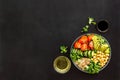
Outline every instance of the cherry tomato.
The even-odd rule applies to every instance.
[[[86,43],[83,43],[81,46],[81,50],[83,51],[87,50],[88,47]]]
[[[81,43],[87,43],[88,41],[87,35],[86,37],[85,35],[81,37],[78,41]]]
[[[77,41],[76,43],[75,41],[74,48],[81,48],[81,43]]]
[[[93,34],[92,34],[88,36],[88,41],[90,42],[91,41],[93,36],[95,35]]]
[[[90,41],[89,43],[89,47],[93,50],[94,47],[93,42],[94,41]]]

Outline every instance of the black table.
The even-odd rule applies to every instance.
[[[119,38],[120,30],[120,4],[119,6],[120,1],[118,0],[64,0],[0,0],[0,80],[120,80],[120,71],[119,66],[120,68],[120,61],[119,63],[120,57],[120,36]],[[90,29],[89,32],[93,32],[101,35],[108,39],[110,43],[112,50],[112,57],[110,62],[108,66],[102,71],[99,74],[93,75],[86,74],[80,71],[72,64],[72,66],[69,72],[63,75],[57,73],[53,68],[53,60],[58,56],[62,55],[59,50],[59,46],[65,44],[63,45],[67,45],[70,49],[70,47],[75,38],[82,34],[81,31],[80,33],[82,27],[88,22],[86,18],[90,16],[93,17],[97,21],[104,19],[108,20],[110,23],[110,28],[108,32],[103,34],[96,31],[95,27],[93,25]],[[69,54],[65,55],[69,57]]]

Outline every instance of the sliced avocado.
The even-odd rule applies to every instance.
[[[96,42],[95,47],[96,51],[97,49],[98,51],[101,44],[98,42]]]
[[[105,51],[106,54],[110,54],[110,48],[107,48]]]
[[[95,35],[92,37],[92,40],[97,40],[98,37]]]
[[[100,51],[104,52],[109,46],[106,42],[105,44],[102,44],[100,48]]]
[[[100,47],[99,37],[98,36],[94,36],[92,39],[94,44],[94,49],[98,50],[99,45]]]

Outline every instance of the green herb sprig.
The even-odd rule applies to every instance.
[[[81,32],[88,32],[89,26],[90,25],[87,25],[83,27]]]
[[[90,17],[88,17],[88,25],[86,25],[83,27],[81,32],[88,32],[90,25],[96,25],[96,21],[95,23],[94,18]]]
[[[95,23],[94,18],[90,17],[88,17],[88,24],[91,25],[91,24],[96,25],[96,21]]]
[[[60,51],[61,49],[60,53],[67,53],[68,50],[66,49],[69,47],[62,45],[64,46],[60,46]]]

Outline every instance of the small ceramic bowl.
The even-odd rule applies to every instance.
[[[54,61],[53,66],[56,72],[63,74],[68,72],[69,71],[71,67],[71,63],[69,59],[67,57],[63,56],[58,56]]]
[[[109,29],[109,22],[106,20],[100,20],[97,24],[96,28],[97,28],[98,31],[104,33],[108,31]]]

